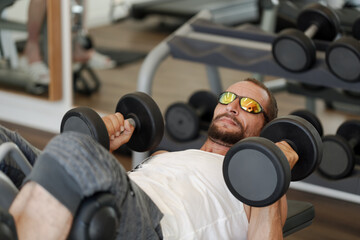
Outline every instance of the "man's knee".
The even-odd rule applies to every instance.
[[[121,201],[128,188],[126,171],[119,163],[116,158],[112,155],[104,148],[90,137],[79,133],[71,132],[67,132],[53,138],[45,148],[43,152],[39,157],[34,167],[27,180],[31,180],[40,184],[59,200],[63,200],[64,205],[68,207],[73,213],[80,199],[91,196],[98,192],[109,192],[115,195]],[[76,196],[69,202],[64,199],[66,190],[69,196]],[[81,195],[76,197],[77,193]]]

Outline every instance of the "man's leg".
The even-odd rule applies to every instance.
[[[90,137],[76,133],[68,132],[55,137],[51,140],[37,160],[32,171],[27,179],[27,183],[20,192],[11,207],[11,212],[14,216],[18,229],[19,235],[33,229],[33,222],[37,222],[36,226],[46,229],[41,233],[46,235],[47,239],[57,239],[58,235],[47,235],[47,228],[51,229],[51,225],[60,228],[64,236],[68,234],[72,219],[79,208],[82,200],[100,192],[108,192],[114,195],[116,199],[115,206],[120,215],[118,230],[118,238],[123,237],[134,239],[140,239],[147,238],[156,239],[161,231],[158,227],[162,214],[153,202],[138,186],[130,181],[124,168],[118,163],[117,159],[104,148]],[[44,218],[38,217],[40,212],[48,215]],[[46,218],[53,218],[52,222]]]
[[[28,239],[49,240],[66,239],[71,227],[71,225],[73,218],[70,211],[40,185],[34,182],[26,183],[15,199],[9,210],[15,221],[17,232],[19,239],[24,240]]]
[[[28,32],[28,37],[27,42],[25,48],[25,54],[30,64],[42,61],[42,57],[39,42],[42,25],[43,25],[46,13],[46,0],[31,0],[29,4],[28,11],[28,20],[27,24]]]

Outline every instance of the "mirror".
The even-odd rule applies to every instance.
[[[7,0],[1,0],[0,5],[1,16],[0,23],[0,31],[1,35],[0,42],[0,52],[1,56],[0,67],[0,88],[9,91],[17,93],[23,93],[48,99],[52,101],[60,100],[62,97],[62,70],[61,17],[61,0],[29,0],[25,1]],[[28,37],[28,26],[27,28],[29,10],[31,3],[33,8],[32,17],[34,23],[39,25],[39,19],[46,24],[41,25],[41,40],[38,46],[41,51],[42,59],[47,63],[49,71],[48,76],[44,81],[40,76],[44,76],[43,71],[45,65],[42,66],[30,64],[28,59],[34,56],[28,57],[30,53],[24,54]],[[41,15],[44,10],[44,16],[47,21],[43,21]],[[34,50],[33,46],[27,49]],[[15,40],[17,35],[19,41]],[[38,82],[33,79],[40,79]],[[39,63],[43,61],[36,61]]]

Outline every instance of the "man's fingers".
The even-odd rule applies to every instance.
[[[124,118],[120,113],[116,113],[114,114],[108,115],[102,118],[105,124],[108,131],[109,138],[112,140],[116,137],[120,136],[121,133],[124,129]]]
[[[104,118],[103,116],[103,120],[107,129],[109,137],[110,139],[113,134],[114,136],[115,129],[111,120],[109,116],[105,116]]]
[[[116,131],[115,132],[115,137],[116,137],[120,136],[121,132],[125,131],[124,130],[124,119],[123,115],[119,113],[115,113],[114,115],[111,115],[111,120]]]

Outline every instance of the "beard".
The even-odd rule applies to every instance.
[[[244,128],[242,124],[233,116],[226,113],[220,115],[213,119],[208,131],[208,137],[214,142],[224,146],[231,146],[241,140],[245,137],[244,132]],[[230,132],[224,131],[224,129],[213,123],[220,118],[224,116],[230,118],[238,126],[238,130],[236,131],[232,131]]]

